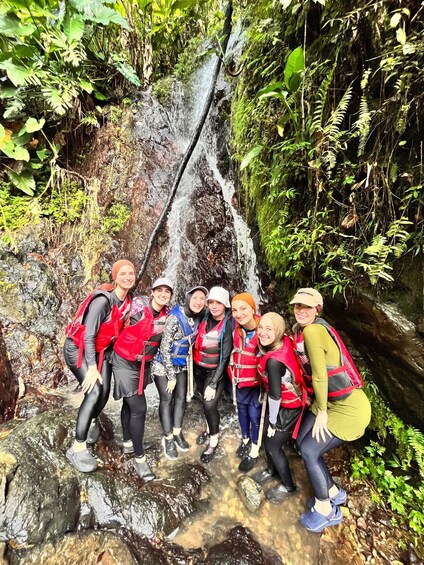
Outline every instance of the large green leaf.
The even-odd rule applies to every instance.
[[[8,157],[17,161],[24,161],[28,162],[30,159],[29,153],[25,147],[21,147],[14,144],[12,140],[5,143],[1,149],[2,152],[8,156]]]
[[[120,56],[116,54],[112,54],[113,63],[115,67],[128,81],[137,86],[141,86],[141,82],[138,76],[132,66],[126,62],[122,60]]]
[[[26,130],[28,133],[32,133],[41,130],[45,123],[45,118],[41,118],[38,122],[35,118],[31,117],[26,121],[25,126]]]
[[[8,37],[25,36],[30,35],[37,29],[34,25],[30,23],[23,24],[15,14],[7,13],[0,15],[0,33]]]
[[[5,70],[10,81],[16,86],[20,86],[25,84],[26,80],[30,75],[30,72],[25,68],[19,65],[13,63],[12,59],[8,59],[0,63],[0,68]]]
[[[298,89],[300,82],[301,74],[304,70],[304,52],[302,47],[296,47],[290,54],[287,60],[284,71],[284,83],[286,87],[290,92],[294,92]]]
[[[13,171],[8,171],[7,173],[12,183],[19,189],[26,194],[32,196],[36,188],[35,180],[32,174],[28,171],[23,170],[21,173],[17,173]]]
[[[89,7],[84,10],[82,14],[84,18],[90,21],[104,25],[108,25],[114,23],[130,31],[130,27],[125,19],[115,10],[106,6],[91,3]]]
[[[82,16],[76,15],[71,16],[67,15],[64,20],[63,25],[63,30],[69,43],[75,42],[79,41],[82,37],[84,33],[85,25]]]
[[[259,145],[258,145],[254,147],[244,156],[240,166],[240,170],[242,170],[246,168],[252,160],[253,159],[258,155],[259,155],[263,148],[263,146]]]

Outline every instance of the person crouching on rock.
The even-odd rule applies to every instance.
[[[205,307],[207,289],[202,286],[197,286],[186,292],[184,305],[176,305],[171,309],[167,318],[159,351],[157,356],[152,365],[152,373],[160,396],[159,413],[164,435],[162,442],[165,457],[172,460],[177,459],[178,451],[187,452],[190,447],[181,430],[185,411],[188,386],[188,380],[192,392],[193,384],[192,348],[195,341],[199,322]]]
[[[231,304],[231,310],[236,326],[233,331],[233,348],[228,367],[228,372],[232,385],[233,401],[237,406],[238,417],[242,434],[242,441],[236,452],[237,457],[243,458],[238,469],[243,472],[253,469],[259,453],[259,445],[258,441],[262,406],[259,400],[261,389],[261,381],[257,371],[260,353],[256,329],[260,318],[256,313],[256,302],[251,294],[244,292],[233,297]]]
[[[156,477],[151,470],[145,456],[143,446],[147,405],[144,390],[152,382],[151,375],[151,362],[159,349],[168,313],[168,304],[172,296],[173,284],[168,278],[163,277],[156,280],[152,285],[151,298],[144,296],[134,298],[130,316],[130,324],[121,333],[114,345],[114,351],[111,359],[115,381],[114,396],[115,400],[124,399],[121,411],[121,421],[123,432],[123,452],[127,454],[134,453],[133,466],[138,477],[146,481],[152,480]]]
[[[295,493],[297,489],[294,483],[286,455],[282,449],[291,437],[295,435],[300,424],[300,420],[307,397],[305,386],[302,379],[300,365],[295,354],[291,338],[285,335],[285,321],[279,314],[271,312],[263,315],[259,322],[258,331],[259,346],[262,354],[259,363],[259,372],[266,392],[268,396],[269,419],[265,443],[266,455],[268,467],[263,471],[251,477],[257,482],[262,485],[276,478],[280,481],[278,485],[267,490],[264,495],[272,503],[277,504]]]
[[[323,298],[317,290],[312,288],[303,288],[298,290],[291,302],[294,306],[294,313],[297,323],[294,328],[294,338],[295,349],[301,364],[306,385],[313,400],[311,411],[307,413],[302,423],[297,440],[310,482],[316,498],[308,503],[309,511],[301,516],[301,524],[311,532],[321,532],[324,528],[339,524],[342,520],[342,515],[339,505],[344,504],[346,500],[346,492],[335,485],[323,458],[324,454],[339,446],[345,441],[351,441],[361,437],[370,421],[371,413],[370,404],[363,390],[363,381],[338,333],[326,322],[319,317],[323,307]]]
[[[208,463],[213,459],[217,449],[220,418],[218,407],[218,402],[225,386],[224,377],[233,346],[232,335],[232,323],[229,314],[230,301],[228,291],[221,287],[212,287],[207,297],[208,313],[206,317],[200,324],[193,352],[194,370],[194,377],[198,391],[201,395],[205,417],[207,422],[207,429],[197,437],[197,442],[200,446],[209,440],[209,444],[200,457],[201,461]]]
[[[114,263],[112,267],[112,278],[116,283],[102,285],[89,295],[79,307],[73,320],[66,329],[66,337],[63,351],[66,364],[78,380],[84,396],[78,412],[76,427],[76,438],[74,444],[66,451],[66,456],[74,468],[82,472],[90,472],[97,469],[97,461],[87,448],[87,443],[91,444],[96,442],[99,436],[99,429],[95,420],[99,415],[108,401],[111,383],[111,367],[109,361],[112,343],[118,336],[129,314],[131,306],[131,299],[128,293],[135,283],[135,267],[130,261],[123,259]]]

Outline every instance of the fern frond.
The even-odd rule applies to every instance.
[[[325,102],[326,102],[328,91],[334,75],[335,65],[334,65],[329,72],[322,82],[318,90],[317,97],[317,101],[315,107],[314,114],[313,112],[312,129],[315,131],[321,131],[323,128]]]

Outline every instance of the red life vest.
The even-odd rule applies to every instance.
[[[363,381],[345,345],[336,330],[321,318],[317,318],[315,322],[325,327],[336,344],[339,350],[341,359],[341,365],[337,367],[327,365],[328,383],[328,400],[333,401],[340,400],[348,397],[355,388],[363,388]],[[295,350],[303,370],[303,375],[308,392],[312,395],[314,392],[312,381],[312,371],[305,349],[304,337],[302,328],[296,326],[293,339],[295,346]]]
[[[307,397],[305,384],[302,377],[302,371],[293,348],[293,343],[291,338],[285,335],[283,344],[278,350],[268,352],[259,359],[259,365],[258,370],[267,393],[269,392],[269,386],[268,375],[266,371],[266,363],[268,359],[274,359],[284,364],[289,370],[291,374],[291,381],[286,383],[282,377],[281,384],[281,396],[280,405],[285,408],[291,409],[304,407],[306,403]]]
[[[89,306],[94,298],[100,295],[104,295],[108,299],[110,306],[110,314],[100,326],[95,339],[95,350],[99,354],[98,370],[100,371],[103,362],[104,352],[107,347],[117,338],[127,319],[130,311],[131,303],[131,298],[127,296],[120,307],[112,303],[112,291],[100,290],[95,290],[87,296],[85,300],[80,305],[73,319],[66,328],[65,333],[68,338],[72,339],[79,350],[77,364],[77,368],[81,367],[84,349],[84,340],[86,327],[83,323]]]
[[[145,345],[152,334],[154,330],[154,321],[153,314],[149,306],[144,303],[140,298],[133,299],[133,307],[130,314],[130,318],[142,310],[142,318],[135,323],[124,328],[114,343],[114,351],[123,358],[129,361],[141,361],[143,356]]]
[[[225,330],[225,324],[228,318],[227,314],[213,329],[206,333],[206,328],[207,320],[202,321],[198,328],[198,333],[193,350],[193,359],[194,363],[205,368],[211,369],[218,368],[220,361],[221,333]]]
[[[244,342],[244,336],[240,334],[240,328],[235,327],[233,334],[233,342],[234,346],[231,355],[227,371],[230,377],[231,381],[235,380],[235,384],[241,388],[248,387],[259,386],[261,382],[257,371],[258,367],[260,353],[258,346],[258,337],[256,332],[245,347]]]

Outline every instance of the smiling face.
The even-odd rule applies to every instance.
[[[200,290],[196,290],[191,297],[189,304],[189,308],[193,313],[198,314],[202,311],[205,305],[206,300],[206,296],[205,293]]]
[[[170,288],[166,286],[160,286],[152,290],[152,305],[155,310],[159,312],[162,308],[168,304],[172,296],[172,292]]]
[[[271,318],[265,314],[260,320],[258,325],[257,332],[259,341],[262,346],[267,347],[273,344],[275,340],[276,336],[273,324]]]
[[[134,285],[136,276],[135,273],[134,268],[128,265],[124,265],[124,266],[120,268],[115,278],[117,294],[125,296],[128,292]]]
[[[314,322],[318,313],[317,308],[298,303],[294,303],[294,313],[296,320],[301,327],[307,326]]]
[[[213,300],[208,300],[208,307],[210,312],[212,316],[215,320],[220,320],[224,318],[225,314],[225,305],[222,303],[216,300],[211,299]]]
[[[253,308],[246,302],[242,300],[233,300],[231,309],[232,315],[237,322],[243,327],[247,329],[254,329],[256,324],[254,316],[255,312]]]

